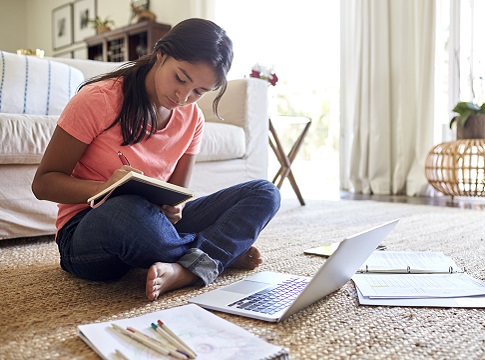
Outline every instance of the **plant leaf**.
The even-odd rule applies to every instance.
[[[459,117],[459,123],[458,121],[459,126],[464,127],[466,122],[470,116],[476,113],[476,112],[477,111],[468,109],[467,111],[465,110]]]
[[[453,110],[453,111],[458,113],[461,115],[462,115],[470,111],[473,112],[477,112],[481,110],[481,108],[477,105],[471,102],[459,102],[455,107]]]
[[[452,130],[453,126],[457,120],[458,118],[458,116],[453,117],[450,121],[449,126],[450,130],[451,128]]]

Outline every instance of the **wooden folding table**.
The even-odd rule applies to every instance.
[[[272,116],[269,120],[269,128],[270,132],[269,137],[269,143],[280,164],[280,168],[274,177],[272,182],[280,189],[286,177],[289,181],[301,205],[306,205],[295,179],[294,174],[291,168],[292,164],[295,159],[297,154],[301,147],[311,124],[311,119],[306,117],[284,116]],[[277,134],[274,124],[283,123],[286,125],[303,125],[302,129],[287,155]]]

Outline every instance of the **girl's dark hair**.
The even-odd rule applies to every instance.
[[[122,107],[119,115],[109,128],[113,127],[119,122],[121,126],[123,141],[121,145],[131,145],[139,142],[156,131],[156,115],[154,107],[150,103],[145,86],[145,79],[149,71],[157,61],[157,53],[165,54],[179,61],[194,63],[202,62],[208,64],[215,70],[217,78],[216,86],[219,92],[213,102],[213,111],[218,118],[218,104],[227,87],[226,76],[231,67],[233,56],[232,42],[223,29],[211,21],[197,18],[181,21],[156,43],[153,53],[139,58],[135,61],[131,61],[112,72],[95,77],[85,82],[82,86],[103,80],[117,78],[124,78],[123,91],[124,97]],[[152,126],[148,134],[148,124]]]

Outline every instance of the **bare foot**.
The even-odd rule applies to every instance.
[[[259,251],[256,247],[252,246],[247,252],[242,255],[231,264],[228,268],[241,269],[247,269],[251,270],[257,268],[263,261],[261,257],[261,253]]]
[[[177,263],[166,263],[156,262],[148,270],[146,281],[146,294],[149,300],[156,300],[160,294],[168,291],[177,289],[194,283],[198,278],[197,276]]]

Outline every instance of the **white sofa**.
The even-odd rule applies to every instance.
[[[55,233],[56,203],[36,200],[31,190],[31,182],[62,110],[81,82],[90,77],[116,68],[120,64],[74,59],[29,57],[0,51],[0,239],[37,236]],[[229,81],[227,91],[219,104],[219,112],[225,121],[218,120],[212,113],[212,100],[216,93],[206,94],[198,103],[206,118],[206,128],[201,150],[196,162],[190,187],[200,196],[237,183],[256,178],[267,178],[268,149],[267,82],[258,79],[247,78]]]

